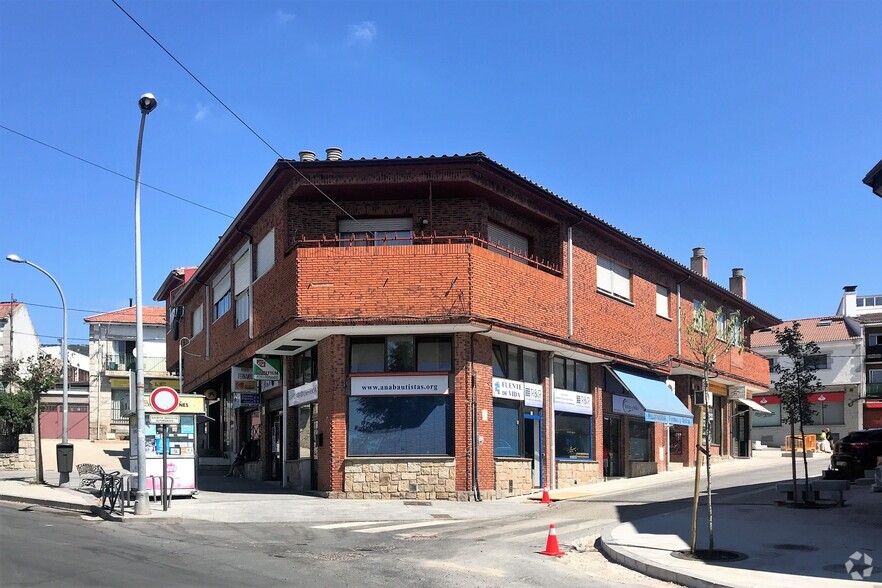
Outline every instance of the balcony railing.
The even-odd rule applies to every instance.
[[[867,385],[867,398],[874,399],[882,399],[882,383],[871,383]]]
[[[110,371],[130,371],[136,369],[136,357],[132,354],[127,354],[117,355],[113,354],[106,357],[104,365],[105,370]],[[165,358],[159,357],[144,357],[144,365],[143,367],[145,372],[166,372],[166,362]]]
[[[508,248],[503,244],[490,241],[469,234],[441,236],[435,234],[415,233],[406,235],[362,236],[352,236],[342,237],[336,234],[330,237],[323,235],[321,239],[310,239],[302,238],[296,241],[295,247],[343,247],[376,246],[429,245],[436,244],[470,244],[490,250],[504,256],[544,271],[558,275],[562,275],[561,266],[522,251],[516,251]]]

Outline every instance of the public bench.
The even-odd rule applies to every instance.
[[[105,479],[111,474],[118,474],[118,472],[106,472],[102,466],[94,464],[78,464],[76,467],[80,480],[79,490],[88,487],[97,490],[104,486]],[[100,486],[95,485],[100,481]]]
[[[844,492],[849,489],[849,482],[845,480],[814,480],[809,482],[808,487],[808,492],[806,492],[806,485],[804,481],[798,481],[796,485],[797,491],[804,501],[808,498],[814,501],[823,498],[827,498],[833,500],[838,506],[845,506]],[[779,504],[793,502],[793,488],[794,486],[792,482],[776,483],[776,491],[780,494],[784,495],[784,499],[776,501]]]

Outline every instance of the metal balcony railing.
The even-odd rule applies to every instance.
[[[105,357],[104,368],[108,371],[130,371],[135,369],[136,359],[133,354],[122,354],[120,355],[112,354]],[[166,372],[166,363],[165,358],[159,357],[144,357],[144,372]]]

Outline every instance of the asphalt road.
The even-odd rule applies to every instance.
[[[333,586],[563,586],[591,579],[591,586],[660,585],[664,584],[609,563],[592,547],[604,526],[691,507],[692,480],[674,483],[557,503],[522,517],[429,523],[425,527],[396,530],[394,525],[371,520],[330,528],[324,524],[224,524],[200,522],[162,524],[154,522],[122,524],[37,507],[23,508],[0,503],[0,582],[5,587],[32,586],[273,586],[286,585]],[[769,484],[789,478],[789,462],[785,459],[714,476],[715,504],[769,504],[773,498]],[[561,544],[577,546],[582,552],[558,559],[536,554],[545,547],[549,523],[556,523]],[[816,459],[809,474],[817,475],[825,464]]]

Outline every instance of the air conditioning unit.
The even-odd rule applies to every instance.
[[[709,391],[706,392],[700,389],[696,389],[692,391],[693,405],[708,405],[712,403],[710,401],[711,395]]]

